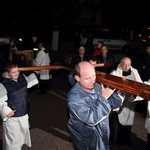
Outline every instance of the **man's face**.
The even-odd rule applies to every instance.
[[[33,43],[34,42],[36,42],[38,38],[37,36],[32,36]]]
[[[129,71],[130,67],[131,69],[131,61],[127,59],[128,60],[124,60],[121,64],[121,66],[122,70],[126,72]]]
[[[79,55],[84,55],[85,51],[85,48],[82,46],[80,46],[79,49]]]
[[[19,75],[19,71],[17,66],[16,68],[11,69],[10,72],[6,72],[9,77],[14,80],[17,80]]]
[[[102,44],[103,43],[98,42],[97,47],[99,50],[101,48]]]
[[[150,55],[150,47],[149,45],[146,49],[147,53],[149,53]]]
[[[103,54],[107,54],[108,50],[106,46],[102,46],[101,49],[101,51]]]
[[[93,91],[95,82],[96,80],[96,75],[94,67],[89,68],[87,71],[86,69],[79,74],[82,76],[78,77],[78,81],[82,87],[85,91],[89,92]]]

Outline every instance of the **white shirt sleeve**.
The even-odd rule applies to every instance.
[[[25,76],[24,74],[25,79],[26,77],[27,84],[27,88],[30,88],[35,85],[38,84],[38,80],[35,74],[33,73],[32,72],[29,76]]]
[[[3,86],[4,85],[0,83],[0,114],[4,122],[7,118],[7,115],[12,111],[10,107],[8,107],[7,102],[6,102],[8,98],[7,96],[7,92],[5,87]]]

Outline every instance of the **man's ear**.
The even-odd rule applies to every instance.
[[[77,81],[79,82],[79,78],[80,79],[78,75],[76,75],[74,76]]]
[[[6,76],[8,76],[8,72],[7,71],[5,72]]]

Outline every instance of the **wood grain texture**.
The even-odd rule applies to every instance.
[[[96,81],[103,84],[115,89],[119,90],[133,94],[137,96],[140,96],[146,99],[146,100],[150,100],[150,86],[143,83],[135,82],[137,81],[127,80],[129,79],[124,80],[120,77],[115,76],[108,74],[100,72],[98,72],[97,75]],[[19,68],[19,71],[33,71],[48,70],[61,69],[65,70],[69,72],[73,72],[74,71],[74,67],[70,65],[52,65],[48,66],[41,66],[23,67]]]
[[[131,80],[128,79],[124,80],[120,77],[114,76],[109,74],[103,73],[98,73],[97,76],[96,81],[103,84],[111,87],[112,88],[133,94],[137,96],[140,96],[148,100],[150,100],[150,86],[143,83],[138,82]]]

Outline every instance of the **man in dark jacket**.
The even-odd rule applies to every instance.
[[[142,67],[143,69],[142,80],[144,81],[148,81],[150,78],[150,44],[149,46],[148,44],[146,49],[147,55],[145,57],[144,63]]]
[[[103,44],[101,47],[101,54],[97,56],[97,63],[103,63],[107,62],[111,64],[111,66],[107,66],[98,68],[99,70],[99,71],[107,73],[110,73],[113,69],[114,71],[115,63],[115,59],[113,55],[109,53],[107,46],[108,45]]]
[[[87,61],[88,60],[88,56],[86,54],[86,50],[84,45],[80,45],[78,49],[78,54],[73,57],[71,61],[71,65],[75,65],[82,61]]]
[[[24,76],[26,75],[20,73],[17,65],[13,63],[8,63],[6,66],[5,70],[6,70],[3,75],[4,79],[1,81],[0,86],[0,114],[3,121],[3,150],[13,150],[11,149],[17,150],[21,150],[21,149],[24,143],[25,144],[29,147],[31,147],[31,141],[29,127],[29,123],[28,119],[29,119],[28,113],[29,109],[29,100],[27,88],[29,88],[39,83],[38,82],[36,75],[33,73],[28,76]]]
[[[85,54],[86,50],[84,45],[80,45],[78,49],[78,54],[73,57],[71,61],[71,65],[74,66],[80,62],[84,61],[88,61],[88,56]],[[76,81],[74,77],[74,75],[72,72],[68,74],[68,77],[70,85],[73,86],[74,85]]]

